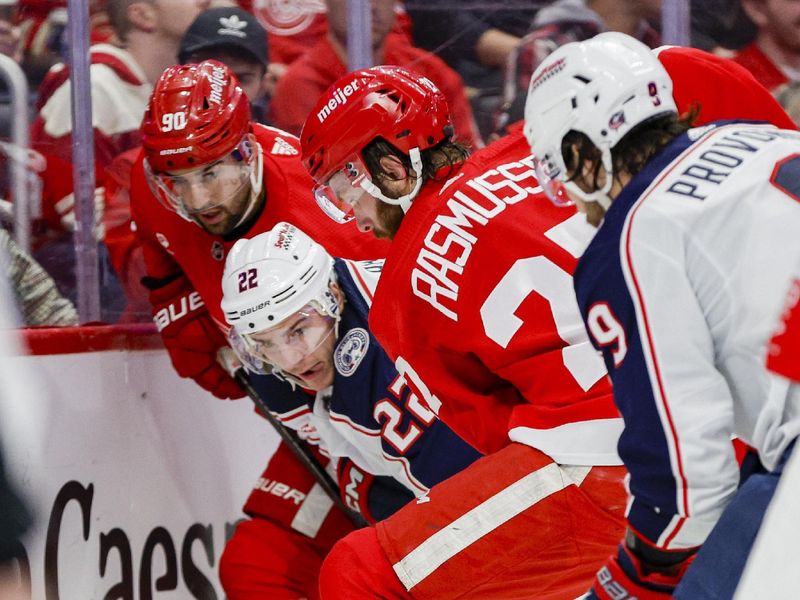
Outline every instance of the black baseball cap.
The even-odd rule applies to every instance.
[[[253,57],[266,68],[268,60],[267,32],[253,15],[241,9],[233,7],[222,7],[204,10],[191,25],[181,40],[178,56],[179,62],[185,63],[190,56],[198,52],[219,48],[230,48],[244,50]]]

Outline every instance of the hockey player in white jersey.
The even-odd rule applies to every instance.
[[[578,265],[574,279],[578,302],[594,346],[602,352],[614,386],[614,398],[626,422],[618,450],[630,474],[629,528],[615,556],[600,570],[588,598],[731,598],[763,517],[800,430],[800,389],[797,384],[776,385],[765,369],[766,349],[800,255],[800,134],[763,124],[723,122],[692,129],[692,115],[678,116],[668,74],[645,46],[622,34],[609,33],[581,43],[565,45],[547,58],[532,76],[526,108],[525,133],[537,158],[539,180],[555,203],[574,202],[598,231]],[[755,449],[739,468],[731,442],[734,435]]]
[[[431,487],[467,467],[480,455],[419,402],[368,329],[367,321],[373,293],[384,261],[354,261],[332,258],[321,245],[290,223],[280,222],[270,231],[237,241],[227,257],[222,283],[223,298],[221,304],[238,355],[251,372],[251,381],[271,411],[287,426],[294,429],[332,458],[348,459],[358,467],[358,481],[343,479],[345,502],[372,522],[385,518],[415,496],[425,496]],[[400,490],[365,485],[365,473],[377,477],[389,477],[400,485]]]

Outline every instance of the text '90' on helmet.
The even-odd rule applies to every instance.
[[[190,169],[218,160],[232,152],[250,130],[251,113],[248,99],[233,73],[226,65],[214,60],[207,60],[198,64],[176,65],[165,70],[156,84],[145,113],[141,128],[142,142],[149,167],[156,172]]]

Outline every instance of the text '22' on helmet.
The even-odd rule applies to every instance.
[[[583,42],[569,43],[557,49],[538,66],[531,78],[525,109],[524,133],[536,158],[537,175],[549,198],[557,204],[569,204],[569,198],[563,187],[565,182],[569,190],[586,202],[597,202],[607,209],[610,204],[608,194],[613,178],[611,150],[634,127],[655,117],[678,112],[672,94],[672,81],[664,68],[648,47],[632,37],[616,32],[607,32]],[[567,182],[568,175],[562,153],[562,140],[571,129],[584,134],[601,152],[603,166],[607,174],[604,188],[590,193],[583,192],[571,182]]]
[[[212,59],[196,64],[173,66],[164,71],[156,84],[148,104],[141,127],[142,141],[145,155],[144,168],[151,190],[164,205],[188,220],[193,219],[181,196],[181,183],[186,184],[186,177],[174,177],[175,172],[191,171],[232,156],[231,165],[216,166],[228,180],[232,177],[243,186],[250,182],[251,189],[250,203],[240,222],[251,212],[261,188],[262,166],[261,150],[251,134],[251,117],[249,101],[233,73],[226,65]],[[210,175],[206,174],[204,180],[210,180]],[[226,199],[220,198],[217,205]],[[204,211],[214,206],[205,206]]]
[[[330,321],[326,335],[332,333],[341,316],[338,302],[328,285],[334,280],[333,259],[322,246],[296,227],[286,222],[280,222],[269,231],[257,235],[250,239],[239,239],[227,256],[222,283],[223,298],[221,304],[227,323],[233,327],[232,345],[247,366],[259,371],[258,362],[265,358],[250,335],[275,328],[297,313],[306,310],[312,310]]]
[[[406,212],[422,184],[422,162],[420,153],[453,136],[453,128],[446,99],[442,92],[428,79],[404,68],[393,66],[380,66],[353,72],[336,81],[317,102],[307,118],[301,134],[302,160],[305,167],[317,184],[315,196],[321,208],[338,223],[352,219],[347,200],[360,195],[361,190],[386,203],[399,206]],[[400,198],[387,198],[372,181],[362,157],[362,150],[378,136],[409,157],[416,177],[416,184],[412,191]]]

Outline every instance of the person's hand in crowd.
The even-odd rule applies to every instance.
[[[71,193],[55,203],[55,209],[60,218],[60,223],[66,231],[73,233],[76,228],[75,201],[74,193]],[[100,241],[104,239],[105,235],[105,226],[103,222],[103,215],[105,207],[105,187],[99,187],[95,189],[94,196],[95,223],[94,232],[95,240]]]

